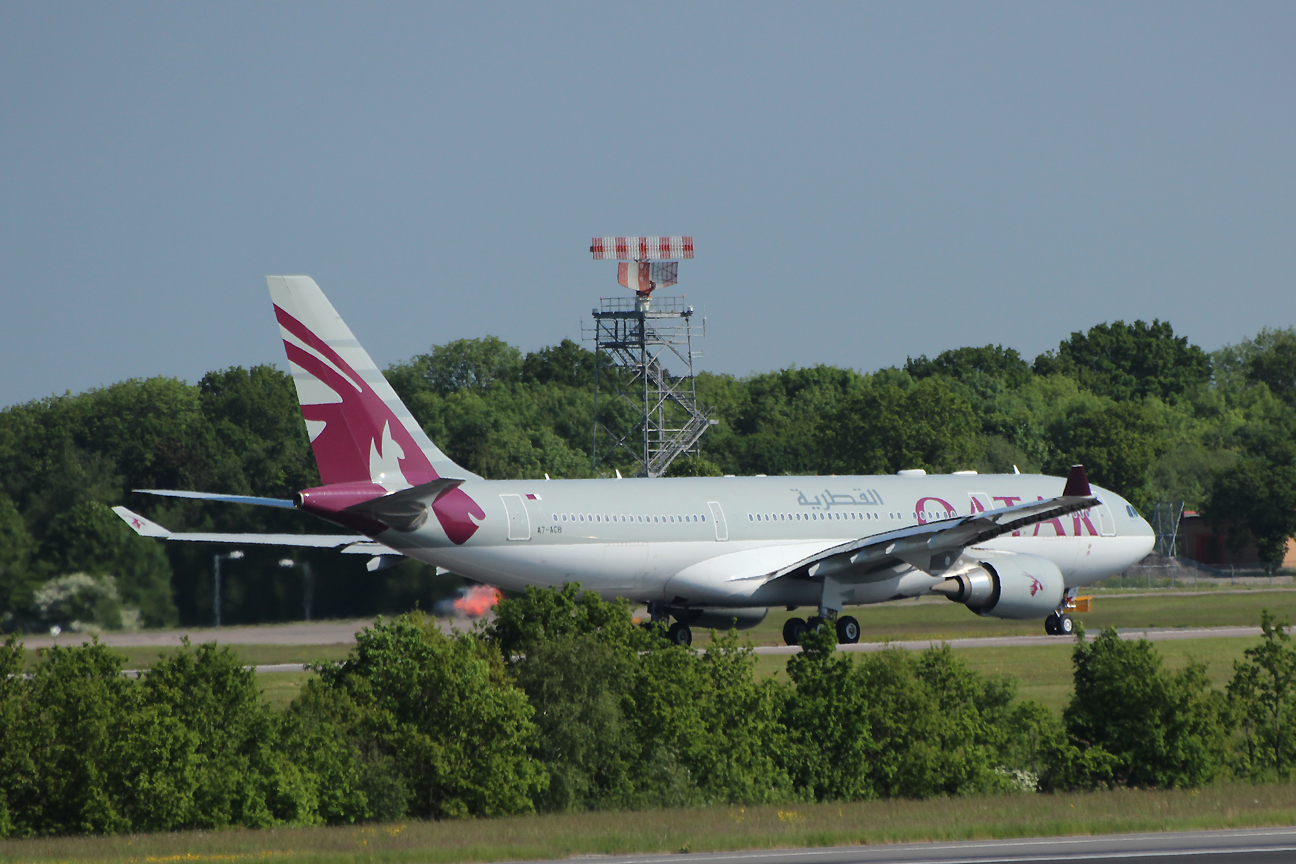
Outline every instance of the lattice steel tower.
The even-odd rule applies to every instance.
[[[691,324],[695,310],[680,297],[651,297],[653,290],[677,284],[678,260],[694,258],[692,237],[594,237],[590,248],[595,260],[619,260],[618,279],[621,285],[635,290],[633,298],[603,298],[592,312],[593,322],[585,336],[595,342],[595,411],[592,453],[593,468],[598,469],[601,449],[605,456],[619,449],[629,454],[639,466],[638,476],[661,477],[675,457],[696,450],[699,439],[715,421],[696,402],[693,359]],[[666,360],[683,367],[681,375],[673,375],[664,365]]]

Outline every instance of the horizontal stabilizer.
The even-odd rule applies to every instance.
[[[134,489],[133,492],[159,496],[201,500],[205,500],[293,509],[295,503],[290,499],[281,499],[213,493],[209,493],[180,490]]]
[[[440,497],[461,485],[465,480],[452,478],[441,478],[347,507],[346,511],[369,518],[402,532],[413,531],[426,522],[428,509]]]
[[[141,536],[165,539],[169,541],[202,542],[247,545],[262,545],[307,548],[326,548],[353,554],[380,555],[394,554],[391,549],[362,535],[340,535],[227,533],[201,532],[188,533],[172,532],[124,507],[118,506],[113,508],[114,512]]]

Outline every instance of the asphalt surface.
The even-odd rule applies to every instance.
[[[177,647],[186,636],[194,645],[213,640],[228,645],[303,645],[352,644],[358,631],[371,624],[370,620],[308,622],[269,626],[177,629],[168,631],[114,632],[99,634],[100,642],[111,647]],[[1068,637],[1036,636],[986,637],[939,640],[932,639],[890,642],[870,642],[837,646],[841,652],[872,652],[894,647],[910,650],[921,650],[946,642],[955,648],[1000,647],[1067,644]],[[1154,641],[1240,637],[1258,638],[1262,631],[1257,627],[1221,627],[1217,628],[1164,628],[1130,629],[1119,631],[1122,638]],[[78,645],[90,638],[84,634],[69,633],[54,637],[45,635],[24,637],[22,641],[25,647],[34,649],[58,644]],[[760,646],[754,649],[757,655],[788,655],[800,652],[799,646]],[[256,667],[259,673],[302,671],[302,664],[276,664]],[[438,619],[444,629],[467,629],[472,622],[461,619]]]
[[[923,650],[933,645],[948,644],[954,648],[999,647],[1068,644],[1072,638],[1042,635],[1036,636],[987,637],[884,642],[863,642],[852,645],[839,645],[837,650],[845,652],[870,652],[882,650],[888,647],[896,647],[908,650]],[[1220,627],[1216,628],[1164,628],[1124,629],[1119,631],[1121,638],[1129,640],[1146,639],[1153,642],[1192,639],[1240,637],[1259,637],[1262,631],[1260,627]],[[796,646],[762,646],[755,649],[757,655],[786,655],[800,652],[800,648]]]
[[[1208,864],[1236,861],[1246,864],[1290,863],[1296,861],[1296,827],[1227,831],[1209,831],[941,843],[906,844],[687,854],[611,856],[594,855],[578,856],[567,860],[596,860],[603,864],[680,864],[696,862],[723,864],[907,864],[988,864],[992,862],[1066,862],[1119,861],[1131,864],[1139,862]]]

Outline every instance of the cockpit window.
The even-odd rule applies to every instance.
[[[1127,503],[1126,508],[1128,515],[1132,518],[1137,518],[1137,514],[1134,507]]]

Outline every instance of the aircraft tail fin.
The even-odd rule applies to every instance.
[[[316,283],[308,276],[267,276],[267,280],[302,410],[322,480],[326,485],[368,481],[394,491],[448,476],[471,480],[477,477],[454,463],[430,441]]]

